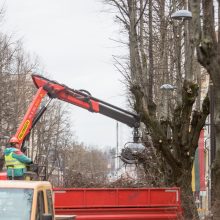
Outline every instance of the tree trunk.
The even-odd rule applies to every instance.
[[[182,175],[180,176],[177,174],[178,183],[177,184],[181,189],[181,202],[183,209],[184,216],[184,220],[192,220],[199,219],[199,218],[195,202],[192,190],[191,186],[192,177],[191,172],[191,168],[187,168],[181,170]],[[175,176],[175,173],[174,174]]]
[[[210,38],[209,38],[202,40],[202,44],[201,47],[197,48],[197,50],[198,58],[200,62],[206,69],[209,74],[211,79],[213,83],[213,85],[214,99],[214,121],[213,119],[214,124],[214,128],[215,132],[214,135],[216,146],[215,160],[212,166],[212,209],[213,219],[220,219],[220,212],[219,208],[220,202],[220,89],[219,91],[220,85],[220,76],[219,71],[220,67],[220,63],[216,49],[216,42]],[[212,150],[214,150],[213,147]]]
[[[203,17],[203,32],[202,37],[198,38],[197,49],[197,53],[198,59],[202,66],[206,69],[209,74],[213,84],[213,89],[214,97],[210,97],[214,99],[214,121],[213,119],[214,124],[212,125],[214,128],[214,137],[216,145],[215,160],[212,166],[212,208],[213,219],[220,219],[220,212],[219,208],[220,202],[220,89],[219,91],[220,85],[220,75],[219,71],[220,67],[220,62],[219,58],[220,52],[220,41],[217,41],[216,36],[215,22],[214,5],[213,0],[203,0],[202,4],[204,16]],[[194,36],[197,32],[201,34],[199,30],[196,30]],[[197,16],[199,16],[199,11],[196,12]],[[195,1],[199,6],[199,1]],[[218,28],[218,34],[220,34],[219,27]],[[194,29],[198,28],[196,25]],[[213,146],[211,146],[213,152]]]
[[[214,217],[213,219],[215,220],[220,219],[220,208],[219,210],[220,204],[220,93],[219,86],[217,87],[214,86],[214,92],[215,96],[214,105],[214,122],[215,136],[216,150],[215,159],[214,163],[212,167],[212,175],[213,179],[212,180],[212,184],[213,200],[212,213]]]
[[[153,84],[154,72],[154,67],[153,50],[153,37],[152,20],[152,0],[149,0],[149,50],[149,76],[148,93],[149,103],[152,103],[153,101],[153,88],[154,82]]]
[[[213,179],[212,177],[213,197],[213,204],[212,208],[213,220],[219,220],[220,218],[220,208],[219,210],[220,202],[220,169],[220,152],[218,149],[216,152],[216,158],[215,162],[213,166],[212,172],[214,173],[212,175]]]

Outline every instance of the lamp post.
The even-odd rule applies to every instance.
[[[172,91],[176,89],[177,89],[177,87],[170,84],[163,84],[160,88],[161,90]]]
[[[164,110],[166,111],[166,115],[168,119],[169,117],[169,96],[168,94],[170,90],[171,92],[175,90],[176,88],[177,90],[177,87],[170,84],[164,84],[160,86],[160,88],[161,90],[166,92],[165,95],[166,99],[165,100],[165,104],[166,106]]]
[[[179,10],[171,14],[171,19],[183,21],[178,25],[184,25],[184,36],[185,60],[185,78],[190,81],[192,81],[192,65],[193,51],[190,45],[190,40],[191,32],[189,27],[190,23],[187,21],[190,21],[192,18],[192,12],[188,10],[184,9],[185,10]]]
[[[117,120],[116,122],[116,155],[115,160],[116,164],[115,162],[115,167],[117,179],[118,179],[119,165],[119,156],[118,158],[119,152],[119,125]]]
[[[213,87],[213,83],[214,82],[210,81],[209,86],[209,90],[210,108],[210,149],[211,153],[210,158],[210,165],[212,165],[215,159],[216,149],[215,129],[214,118],[214,102],[215,96]],[[209,186],[211,189],[211,207],[214,203],[214,199],[213,201],[214,196],[214,192],[213,181],[212,181],[214,178],[214,171],[213,173],[211,168],[211,184]]]

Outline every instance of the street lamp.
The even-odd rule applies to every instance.
[[[163,104],[164,108],[163,109],[165,113],[163,115],[164,118],[169,118],[169,106],[170,100],[169,96],[170,92],[173,92],[176,88],[177,90],[177,87],[173,85],[169,84],[164,84],[160,86],[160,90],[164,91],[165,99],[164,106]]]
[[[171,14],[171,18],[177,20],[191,20],[192,18],[192,12],[184,9],[185,10],[179,10]]]
[[[185,77],[188,81],[192,81],[192,73],[191,75],[192,69],[192,60],[189,58],[192,56],[193,52],[192,48],[190,46],[190,40],[191,32],[189,26],[190,25],[188,21],[192,19],[192,12],[188,10],[184,9],[183,10],[179,10],[171,14],[171,19],[183,21],[181,23],[181,25],[184,24],[184,35],[185,59]]]
[[[172,91],[176,89],[177,89],[177,87],[170,84],[163,84],[160,88],[161,90]]]

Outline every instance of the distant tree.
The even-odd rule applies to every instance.
[[[64,187],[96,187],[105,186],[108,182],[107,175],[109,171],[108,164],[108,160],[105,153],[100,150],[86,147],[82,144],[74,144],[70,150],[62,152],[65,159],[64,164]]]
[[[33,92],[33,85],[31,85],[30,76],[35,69],[39,64],[35,61],[30,59],[27,53],[24,52],[23,48],[22,43],[18,41],[14,41],[6,35],[0,33],[0,136],[4,137],[8,136],[9,137],[15,134],[17,128],[26,110],[31,97]]]
[[[71,144],[74,139],[74,133],[72,129],[72,124],[70,118],[70,113],[67,106],[59,100],[54,100],[54,101],[47,110],[41,118],[33,130],[31,135],[30,142],[31,148],[30,155],[34,162],[45,167],[47,171],[48,179],[53,175],[53,173],[60,169],[61,165],[60,159],[63,155],[60,155],[64,149],[67,151],[71,148]]]

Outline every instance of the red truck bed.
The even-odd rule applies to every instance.
[[[142,219],[161,220],[166,219],[172,220],[181,219],[182,211],[180,201],[180,192],[179,188],[120,188],[116,189],[112,188],[76,188],[66,189],[54,188],[55,196],[55,210],[56,214],[72,214],[77,215],[77,219],[86,220],[109,220],[113,219],[128,220],[137,220]]]

